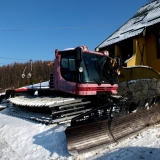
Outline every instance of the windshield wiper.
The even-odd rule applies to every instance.
[[[99,85],[103,84],[102,83],[100,79],[94,79],[97,84]]]
[[[109,75],[105,73],[105,75],[109,81],[111,85],[114,85],[114,82]]]
[[[84,57],[83,56],[85,66],[87,71],[88,77],[89,75],[88,64],[87,63]]]

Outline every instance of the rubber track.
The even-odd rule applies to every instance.
[[[147,126],[149,126],[156,123],[156,122],[160,121],[160,105],[158,105],[153,107],[148,110],[144,110],[138,111],[135,113],[131,113],[126,115],[126,116],[115,118],[113,118],[111,125],[111,131],[114,138],[109,134],[108,125],[108,120],[106,120],[99,122],[89,124],[81,126],[67,128],[65,132],[66,133],[67,145],[68,149],[70,153],[74,152],[75,150],[79,152],[97,146],[104,144],[109,144],[115,141],[114,140],[114,139],[117,141],[129,135],[130,134],[134,133],[143,129]]]
[[[48,114],[37,113],[29,112],[27,109],[20,107],[17,106],[15,107],[10,104],[8,104],[7,107],[8,110],[10,115],[12,115],[12,116],[25,119],[35,121],[39,123],[45,124],[49,125],[47,124],[52,124],[52,116]]]
[[[67,123],[74,117],[78,115],[74,115],[74,111],[73,114],[73,115],[66,117],[62,118],[64,117],[60,117],[58,118],[53,120],[52,118],[52,114],[37,113],[28,111],[26,107],[24,107],[14,106],[14,105],[9,103],[7,106],[10,116],[11,115],[15,117],[21,118],[29,120],[36,121],[36,122],[48,125],[48,124],[52,124]],[[88,111],[87,108],[86,111]]]
[[[82,102],[83,99],[82,98],[62,97],[56,97],[52,96],[48,97],[26,96],[20,96],[16,97],[8,99],[8,107],[10,115],[26,119],[35,121],[46,124],[50,124],[55,123],[55,124],[60,123],[68,123],[68,121],[79,114],[89,111],[87,109],[85,109],[84,105],[90,103],[89,101],[87,102]],[[42,107],[48,109],[50,109],[51,113],[51,114],[38,113],[32,112],[27,110],[27,108],[35,108],[35,110]],[[56,107],[61,108],[60,111],[55,111],[54,113],[54,108]],[[53,118],[52,120],[52,116],[55,116],[54,120]],[[79,106],[81,107],[76,107]],[[89,109],[90,110],[91,110],[91,108]]]

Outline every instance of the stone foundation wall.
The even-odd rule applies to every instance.
[[[123,82],[118,84],[119,85],[118,92],[119,95],[123,95],[128,92],[132,92],[134,98],[137,98],[149,96],[160,95],[160,79],[140,79],[136,80],[132,80],[127,82]]]

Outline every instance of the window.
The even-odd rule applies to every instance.
[[[158,36],[157,41],[157,58],[160,58],[160,36]]]
[[[76,82],[78,81],[78,73],[76,67],[75,58],[74,54],[67,55],[63,54],[61,56],[61,74],[63,78],[69,81]]]
[[[160,35],[158,35],[156,39],[157,43],[157,57],[159,60],[160,56]]]
[[[81,75],[81,81],[85,83],[95,83],[99,84],[104,83],[117,83],[117,78],[114,72],[112,67],[111,66],[110,59],[108,57],[100,55],[87,53],[88,52],[83,52],[82,55],[82,61],[81,66],[82,64],[83,71]]]

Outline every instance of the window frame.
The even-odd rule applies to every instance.
[[[156,42],[157,54],[157,59],[160,59],[160,36],[159,33],[156,37]]]
[[[61,76],[66,80],[72,82],[78,82],[78,71],[77,67],[75,54],[74,51],[71,51],[71,52],[67,54],[65,53],[61,53],[61,57],[60,66]],[[62,66],[63,57],[64,58],[68,59],[67,60],[67,66],[66,70],[67,69],[66,71],[62,69],[64,69]],[[73,71],[70,65],[71,64],[70,61],[72,58],[71,59],[72,55],[74,58],[73,57],[74,61],[74,65],[73,63],[74,67],[74,69]]]

